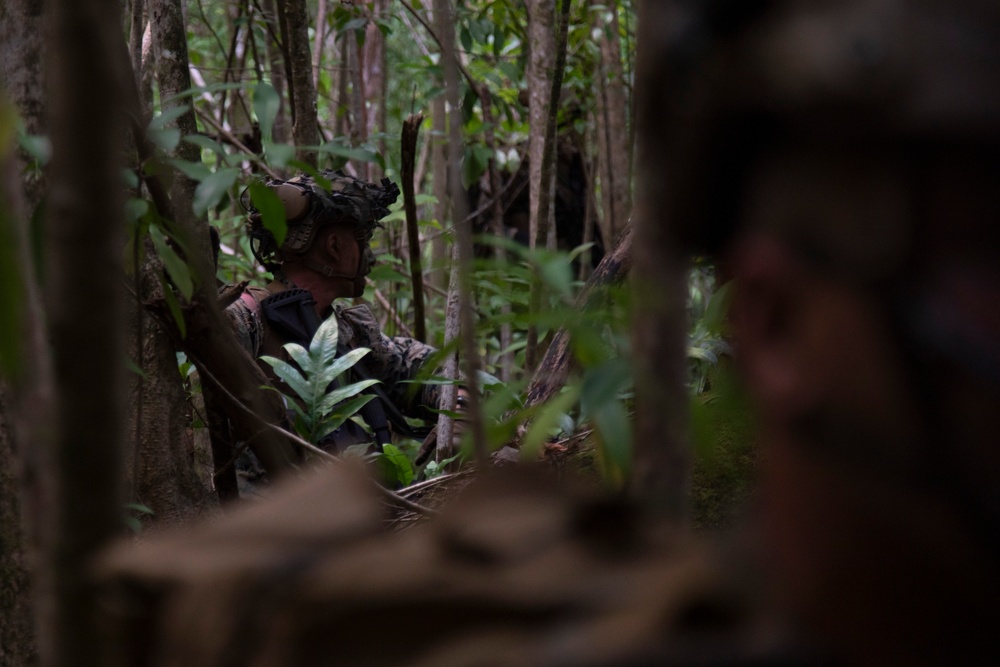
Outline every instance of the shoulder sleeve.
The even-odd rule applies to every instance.
[[[410,381],[418,378],[428,358],[436,352],[436,348],[411,338],[403,337],[390,338],[383,333],[374,315],[366,305],[351,308],[338,310],[338,320],[342,326],[346,322],[343,332],[345,337],[341,339],[352,348],[367,347],[373,351],[363,359],[371,374],[381,380],[392,402],[407,416],[428,419],[434,416],[427,409],[438,409],[439,389],[436,385],[413,385]]]
[[[241,346],[255,359],[259,357],[263,349],[265,332],[258,295],[258,288],[247,288],[240,297],[226,308],[225,312]]]

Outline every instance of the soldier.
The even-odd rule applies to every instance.
[[[847,664],[998,664],[995,606],[1000,592],[1000,247],[1000,5],[976,0],[899,2],[874,0],[800,2],[727,3],[674,3],[657,70],[663,75],[646,108],[656,156],[666,156],[664,211],[692,251],[727,257],[738,282],[733,321],[738,360],[762,421],[761,538],[764,565],[776,600],[821,649]]]
[[[340,172],[324,171],[319,179],[301,174],[287,181],[269,180],[267,184],[284,205],[288,232],[280,247],[256,210],[251,207],[247,224],[253,255],[274,277],[266,287],[249,287],[226,309],[241,342],[254,359],[264,355],[288,359],[281,346],[291,341],[307,347],[321,322],[329,316],[337,317],[340,353],[363,346],[372,351],[350,370],[355,378],[380,380],[371,390],[377,397],[360,411],[373,433],[372,437],[350,420],[320,444],[325,448],[340,452],[351,445],[374,441],[379,447],[390,441],[393,433],[414,437],[426,434],[408,424],[406,417],[431,420],[441,398],[438,385],[413,385],[404,381],[415,380],[436,350],[431,346],[411,338],[386,336],[367,305],[345,307],[335,303],[336,299],[361,297],[375,257],[369,245],[375,229],[399,194],[397,186],[384,178],[379,186]],[[261,367],[280,385],[269,366]]]

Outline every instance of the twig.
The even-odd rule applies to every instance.
[[[374,282],[366,277],[366,285],[371,288],[373,293],[381,306],[385,309],[394,322],[398,329],[407,337],[413,337],[413,333],[402,320],[397,312],[391,305],[383,294],[374,286]]]
[[[399,0],[405,9],[415,17],[423,26],[428,32],[431,37],[437,44],[442,53],[444,50],[441,41],[429,23],[405,0]],[[471,88],[478,91],[479,89],[478,85],[471,75],[463,65],[456,54],[453,60],[458,70],[463,76]]]
[[[223,127],[208,113],[196,107],[195,110],[201,119],[208,124],[233,145],[240,150],[245,152],[250,155],[255,155],[255,153],[230,132]],[[272,170],[263,162],[257,161],[259,167],[272,178],[279,178],[278,174]]]

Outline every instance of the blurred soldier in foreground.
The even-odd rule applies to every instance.
[[[725,255],[738,279],[733,330],[747,387],[762,414],[763,477],[760,481],[763,560],[775,599],[826,654],[851,664],[996,664],[1000,657],[995,608],[1000,589],[1000,117],[1000,4],[976,0],[822,2],[778,3],[707,3],[715,12],[676,11],[670,19],[682,38],[665,61],[663,88],[652,92],[652,108],[672,114],[656,147],[668,160],[669,213],[691,251]]]
[[[739,550],[761,564],[758,577],[748,575],[737,552],[653,539],[624,504],[586,493],[562,493],[546,482],[486,480],[453,501],[446,514],[410,531],[380,535],[376,503],[342,485],[292,486],[274,503],[225,523],[146,543],[143,558],[123,549],[104,564],[108,575],[143,612],[119,617],[117,626],[142,664],[379,665],[827,665],[998,664],[995,605],[1000,596],[1000,253],[1000,10],[991,2],[657,2],[643,18],[659,43],[647,43],[663,81],[642,102],[663,127],[645,137],[667,162],[661,211],[688,250],[727,257],[740,283],[732,318],[740,366],[760,412],[764,446],[757,532]],[[136,627],[154,627],[162,655],[138,643]]]

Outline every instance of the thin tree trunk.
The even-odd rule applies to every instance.
[[[471,266],[472,256],[471,221],[466,219],[467,205],[459,171],[463,152],[460,128],[459,64],[455,47],[454,9],[450,0],[433,0],[437,37],[441,46],[441,62],[444,73],[446,96],[449,108],[448,131],[448,158],[451,207],[456,240],[452,276],[449,292],[447,320],[452,334],[458,333],[463,359],[464,383],[468,390],[468,413],[475,457],[478,466],[483,469],[488,462],[485,432],[479,409],[478,375],[480,363],[475,336],[475,325],[471,297]],[[439,423],[440,442],[447,446],[452,440],[453,422],[442,413]],[[445,406],[453,409],[455,392],[454,386],[446,386]],[[449,378],[457,379],[457,361],[453,363],[449,359]],[[456,320],[459,324],[459,332],[453,331]],[[454,336],[445,340],[446,345],[454,340]]]
[[[288,124],[284,92],[286,84],[286,64],[280,40],[283,34],[279,20],[275,0],[263,0],[264,19],[268,34],[266,45],[266,50],[272,86],[273,86],[281,103],[275,119],[272,135],[276,143],[287,143],[288,135],[287,129]]]
[[[385,109],[386,97],[384,93],[386,84],[385,59],[386,43],[384,35],[374,19],[384,18],[389,10],[386,0],[375,0],[372,4],[372,18],[365,27],[365,34],[362,52],[362,77],[364,81],[365,99],[368,103],[364,111],[366,118],[366,133],[364,140],[370,140],[372,136],[385,131]],[[368,179],[377,179],[378,164],[368,163],[367,167]],[[385,151],[384,137],[379,142],[379,149],[384,155]]]
[[[313,89],[319,91],[319,78],[323,63],[323,50],[326,43],[325,39],[327,27],[327,4],[326,0],[318,0],[317,6],[316,33],[313,52],[312,70],[313,76]]]
[[[309,17],[306,0],[284,0],[287,25],[286,50],[289,59],[293,125],[293,137],[299,160],[316,167],[317,153],[307,147],[319,146],[318,122],[315,88],[313,84],[312,63],[309,38]]]
[[[630,490],[643,504],[650,516],[677,526],[686,524],[689,517],[689,493],[692,459],[687,433],[689,418],[689,398],[686,382],[686,281],[688,264],[672,231],[671,223],[659,214],[669,206],[664,199],[662,184],[668,180],[660,158],[650,147],[662,145],[656,138],[663,110],[639,98],[637,118],[638,202],[633,222],[635,251],[632,276],[633,310],[632,350],[634,359],[636,420],[633,447],[634,464]],[[667,18],[656,1],[646,0],[638,9],[644,19],[637,43],[655,45],[658,38],[655,33]],[[637,90],[654,90],[658,84],[654,48],[638,53],[637,72]]]
[[[423,273],[414,187],[414,163],[419,130],[424,117],[420,114],[409,116],[403,124],[401,143],[402,164],[401,170],[411,276],[414,314],[414,337],[423,342],[427,341],[424,307],[423,282]]]
[[[121,291],[123,211],[119,158],[128,111],[122,103],[131,81],[122,40],[120,6],[97,0],[51,0],[49,92],[52,145],[51,185],[46,222],[48,249],[46,276],[55,375],[57,436],[55,450],[56,505],[45,523],[50,547],[45,564],[51,575],[53,610],[40,635],[41,665],[93,664],[100,656],[93,585],[87,569],[90,558],[121,529],[119,472],[123,435],[123,351],[124,311]],[[99,298],[80,298],[81,293]]]
[[[137,500],[149,506],[157,519],[173,523],[196,515],[213,506],[212,498],[199,481],[193,466],[193,455],[184,448],[189,420],[186,393],[176,368],[175,346],[148,314],[143,311],[134,353],[146,376],[134,379],[133,435],[138,445],[132,467],[137,475],[133,482]],[[149,0],[157,79],[162,100],[191,88],[186,33],[180,0]],[[208,226],[194,220],[191,203],[197,183],[181,174],[176,174],[170,194],[176,214],[189,218],[206,243],[194,252],[204,252],[207,258]],[[139,294],[145,297],[159,292],[159,262],[154,262],[155,256],[148,247]],[[176,121],[181,137],[194,135],[197,131],[192,99],[186,97],[175,102],[187,109]],[[200,162],[200,148],[183,141],[178,144],[174,157],[190,162]]]
[[[597,78],[596,113],[598,140],[598,158],[603,216],[601,229],[605,247],[613,247],[614,242],[627,224],[631,206],[631,162],[629,110],[625,88],[617,14],[617,2],[606,3],[601,0],[592,0],[593,5],[599,5],[603,8],[593,12],[595,27],[599,36],[600,49],[599,70]]]
[[[496,164],[497,145],[495,136],[491,94],[485,83],[480,90],[480,95],[485,129],[485,140],[490,153],[487,169],[491,193],[492,233],[499,238],[504,238],[505,234],[501,196],[502,184]],[[500,340],[501,356],[499,360],[500,372],[500,379],[508,383],[513,378],[514,354],[509,349],[512,343],[512,326],[508,319],[511,312],[511,304],[505,301],[501,307],[501,316],[505,320],[500,329]],[[496,246],[494,257],[499,267],[505,266],[507,260],[506,251],[503,246]]]
[[[52,419],[51,362],[47,345],[39,295],[25,221],[29,218],[21,191],[20,166],[9,146],[0,146],[0,278],[4,310],[0,318],[0,665],[33,664],[36,659],[34,590],[38,589],[31,579],[28,563],[37,558],[41,517],[51,516],[51,475],[43,476],[40,471],[51,470],[44,456],[53,442]]]
[[[433,194],[437,201],[435,208],[435,216],[442,229],[449,218],[448,193],[448,144],[446,139],[447,125],[445,100],[442,94],[432,100],[432,135],[428,139],[432,144],[432,164]],[[447,242],[445,236],[439,233],[433,238],[431,249],[432,263],[431,284],[441,289],[447,289],[447,273],[446,269],[448,261]]]

